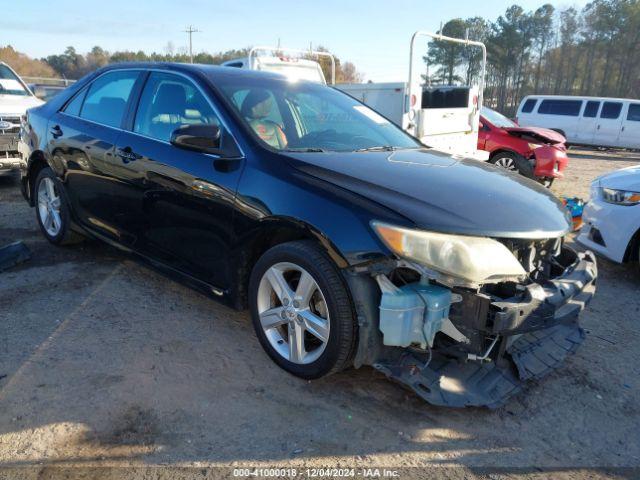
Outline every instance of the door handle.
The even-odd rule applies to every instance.
[[[51,133],[54,139],[56,139],[64,134],[60,126],[58,125],[56,125],[51,129]]]
[[[117,156],[119,156],[125,164],[136,160],[140,158],[141,158],[141,156],[132,151],[131,147],[126,147],[122,148],[118,148],[116,152]]]
[[[622,126],[621,131],[624,132],[625,128],[625,126]]]
[[[602,126],[598,125],[597,126],[597,130],[600,130],[600,127]]]

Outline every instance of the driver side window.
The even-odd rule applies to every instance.
[[[288,144],[287,133],[277,100],[271,91],[263,88],[251,88],[236,91],[231,95],[231,99],[239,111],[240,114],[249,125],[257,136],[266,144],[276,149],[284,149]]]
[[[264,119],[272,122],[284,129],[285,127],[284,122],[275,98],[272,92],[265,90],[266,94],[271,107]],[[242,106],[245,99],[249,93],[251,89],[243,89],[236,92],[232,95],[232,100],[239,111],[242,111]]]
[[[152,72],[148,78],[141,96],[134,123],[134,132],[149,137],[168,142],[173,131],[183,125],[192,125],[205,124],[221,126],[217,116],[205,98],[191,82],[183,77],[167,73]]]

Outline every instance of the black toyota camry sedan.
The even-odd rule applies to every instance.
[[[256,334],[269,357],[286,371],[310,380],[353,366],[371,365],[435,405],[497,405],[521,389],[526,380],[543,376],[577,348],[585,337],[577,318],[594,293],[597,268],[592,253],[577,253],[562,242],[571,225],[560,202],[533,181],[481,162],[450,156],[428,148],[358,101],[327,86],[287,79],[274,74],[214,66],[140,63],[110,66],[90,74],[46,104],[30,110],[21,137],[28,160],[21,177],[24,196],[34,208],[43,235],[57,246],[92,236],[127,251],[156,268],[239,309],[249,308]]]

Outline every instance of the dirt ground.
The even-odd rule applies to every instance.
[[[535,476],[541,466],[567,478],[607,476],[589,469],[603,467],[640,467],[640,369],[639,365],[640,275],[634,266],[620,266],[601,259],[598,293],[582,319],[588,335],[583,347],[554,373],[495,411],[483,409],[448,409],[431,406],[369,368],[353,370],[308,383],[287,374],[270,361],[257,342],[247,312],[235,312],[167,278],[114,249],[93,241],[62,249],[48,244],[38,231],[34,213],[21,198],[16,180],[0,178],[0,246],[22,238],[33,252],[31,260],[0,274],[0,468],[0,475],[40,478],[51,466],[140,466],[205,467],[210,466],[403,467],[457,467],[428,470],[456,479],[498,468],[498,479],[518,474]],[[639,163],[639,158],[574,151],[566,178],[552,186],[555,193],[587,198],[590,180],[601,173]],[[403,472],[423,476],[423,468]]]

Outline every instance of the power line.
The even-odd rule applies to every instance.
[[[183,32],[188,34],[189,38],[189,51],[190,63],[193,63],[192,39],[192,34],[200,32],[200,31],[196,29],[191,25],[186,29]]]

